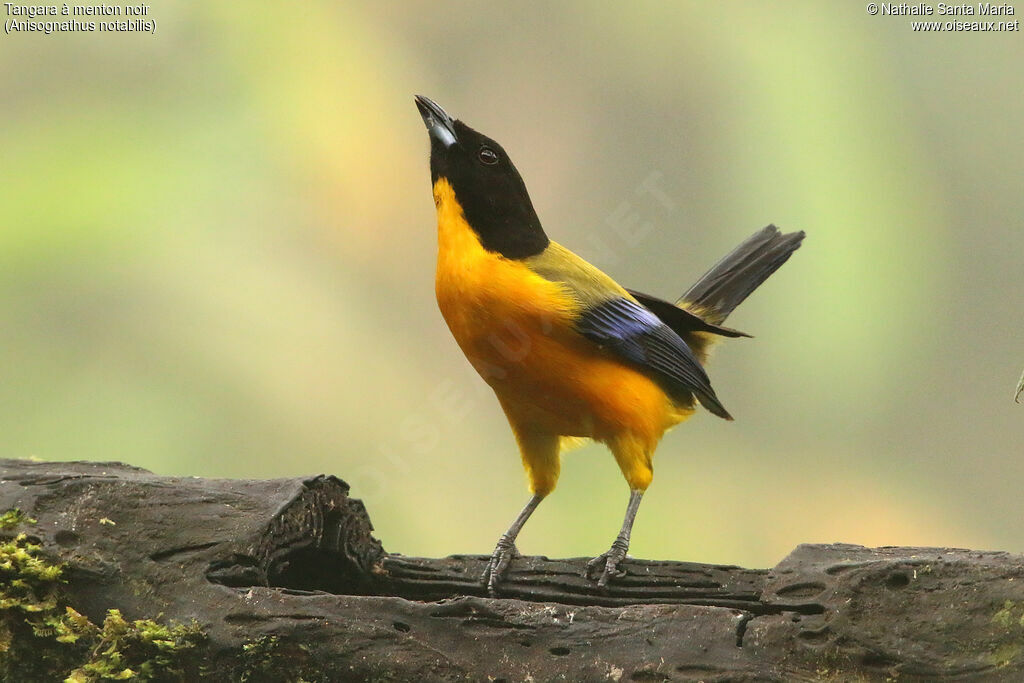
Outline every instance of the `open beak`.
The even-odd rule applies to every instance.
[[[454,121],[441,107],[427,97],[420,95],[415,95],[415,102],[431,137],[435,139],[444,147],[450,147],[458,141],[454,129]]]

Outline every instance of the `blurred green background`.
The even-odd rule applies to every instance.
[[[768,566],[800,542],[949,545],[1024,551],[1024,408],[1011,400],[1024,360],[1024,191],[1024,41],[1020,33],[914,33],[907,17],[868,16],[862,3],[475,3],[449,3],[153,3],[156,34],[15,34],[0,36],[0,457],[121,460],[166,474],[218,477],[288,477],[328,472],[345,478],[365,501],[386,548],[409,554],[487,553],[528,496],[514,443],[495,400],[453,343],[433,300],[435,225],[428,170],[428,139],[411,96],[423,93],[504,145],[523,174],[548,233],[630,287],[673,298],[737,242],[769,222],[809,234],[798,254],[729,320],[757,337],[722,344],[709,372],[735,424],[702,414],[665,437],[633,537],[633,555]],[[592,445],[567,455],[559,488],[524,529],[520,550],[554,556],[594,555],[606,549],[618,529],[628,490],[606,449]],[[671,201],[665,205],[640,190],[652,178]],[[624,213],[638,216],[639,230],[621,230]]]

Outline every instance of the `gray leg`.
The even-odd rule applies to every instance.
[[[515,546],[515,541],[522,528],[544,497],[535,494],[524,507],[515,520],[500,538],[498,542],[482,577],[482,581],[486,586],[491,595],[496,594],[497,585],[507,568],[511,560],[517,553]]]
[[[643,494],[642,490],[631,490],[629,502],[620,532],[608,551],[588,562],[586,576],[592,579],[597,571],[601,572],[597,584],[602,587],[606,586],[611,578],[619,578],[625,575],[625,572],[618,569],[618,564],[625,559],[629,547],[631,531]]]

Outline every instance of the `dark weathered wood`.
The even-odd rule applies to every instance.
[[[635,604],[688,604],[737,608],[760,614],[765,612],[759,597],[768,571],[692,563],[647,561],[631,559],[623,568],[627,574],[603,591],[591,580],[584,577],[583,570],[589,558],[551,560],[545,557],[520,557],[512,564],[498,593],[499,597],[577,605],[620,606]],[[389,555],[381,559],[380,568],[383,572],[378,591],[416,600],[436,600],[468,595],[488,597],[480,581],[488,556],[462,555],[439,559],[417,558]]]
[[[348,496],[348,485],[335,477],[258,481],[162,477],[116,463],[46,463],[0,460],[0,511],[18,507],[39,520],[28,530],[52,557],[68,564],[67,599],[95,621],[116,606],[130,618],[197,619],[210,638],[201,654],[208,674],[230,681],[242,677],[238,664],[256,641],[273,635],[275,668],[311,680],[780,680],[933,680],[940,677],[970,680],[1024,680],[1024,557],[1007,553],[928,548],[867,548],[849,545],[803,545],[769,571],[687,563],[628,560],[626,578],[602,592],[582,576],[585,559],[518,558],[498,598],[487,597],[477,581],[485,562],[483,557],[415,558],[385,553],[360,502]]]

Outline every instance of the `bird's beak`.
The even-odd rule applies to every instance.
[[[415,100],[417,106],[430,135],[446,148],[451,146],[457,142],[457,137],[454,130],[454,121],[440,106],[425,96],[416,95]]]

